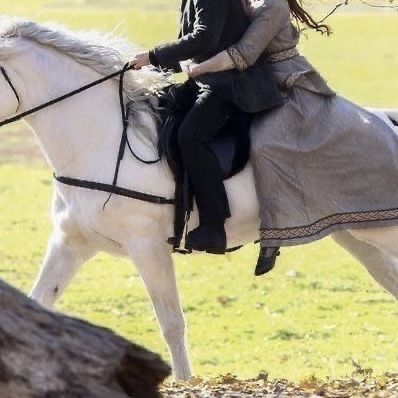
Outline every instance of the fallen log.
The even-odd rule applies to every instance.
[[[18,291],[0,280],[0,398],[124,398],[128,397],[143,398],[152,398],[159,397],[158,386],[170,373],[170,369],[159,356],[114,334],[109,330],[95,326],[80,320],[47,311]]]

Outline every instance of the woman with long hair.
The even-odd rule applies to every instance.
[[[297,24],[324,34],[330,34],[330,27],[318,22],[302,7],[300,0],[264,0],[261,4],[253,5],[243,0],[252,20],[250,27],[239,42],[205,62],[188,66],[188,74],[191,78],[228,69],[249,70],[260,57],[268,57],[286,102],[282,107],[257,114],[252,124],[252,162],[260,208],[260,225],[261,249],[255,273],[259,276],[273,268],[280,247],[311,242],[338,230],[345,229],[398,225],[398,136],[386,123],[367,111],[335,94],[308,61],[299,54],[297,47],[300,35]]]

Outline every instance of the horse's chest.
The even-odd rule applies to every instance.
[[[165,219],[162,207],[129,199],[122,198],[115,195],[110,200],[104,207],[107,198],[100,195],[94,199],[89,197],[71,201],[68,207],[68,215],[64,222],[63,229],[71,232],[80,234],[89,244],[95,246],[98,250],[121,254],[126,254],[129,243],[136,237],[152,237],[161,233],[162,225],[164,226]]]

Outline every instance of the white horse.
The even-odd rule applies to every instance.
[[[191,374],[185,342],[185,325],[175,278],[171,248],[166,242],[173,233],[173,207],[169,205],[156,205],[114,195],[104,210],[103,206],[107,193],[54,183],[52,214],[53,229],[43,266],[30,296],[47,308],[52,308],[82,264],[99,251],[130,257],[138,269],[149,293],[162,331],[171,353],[175,379],[188,379]],[[72,33],[28,22],[7,19],[0,21],[0,65],[4,67],[20,98],[20,111],[29,109],[121,68],[124,63],[119,52],[106,45],[106,38],[101,38],[99,43]],[[118,81],[112,80],[74,97],[26,118],[26,122],[37,137],[50,166],[56,174],[88,180],[108,183],[112,180],[122,127],[118,98]],[[335,240],[361,261],[373,276],[386,290],[398,298],[398,227],[338,232],[334,236]],[[229,248],[244,244],[258,239],[258,205],[250,163],[244,171],[226,182],[232,215],[226,224]],[[129,135],[137,152],[147,159],[156,157],[155,146],[141,137],[156,138],[156,125],[154,117],[141,97],[145,85],[149,84],[149,71],[128,73],[124,97],[130,100],[132,108]],[[119,185],[126,188],[171,198],[174,193],[173,179],[166,164],[143,165],[131,156],[125,156],[120,172]],[[6,80],[0,74],[0,119],[12,116],[18,105],[15,94]],[[192,229],[197,222],[196,213],[191,223]],[[381,116],[388,122],[388,115],[380,111]]]

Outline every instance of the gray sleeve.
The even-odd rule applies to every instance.
[[[246,62],[250,66],[254,65],[260,56],[265,50],[270,42],[286,25],[290,23],[290,9],[286,0],[264,0],[264,4],[259,8],[254,10],[252,22],[248,29],[241,39],[234,47],[236,50]]]

